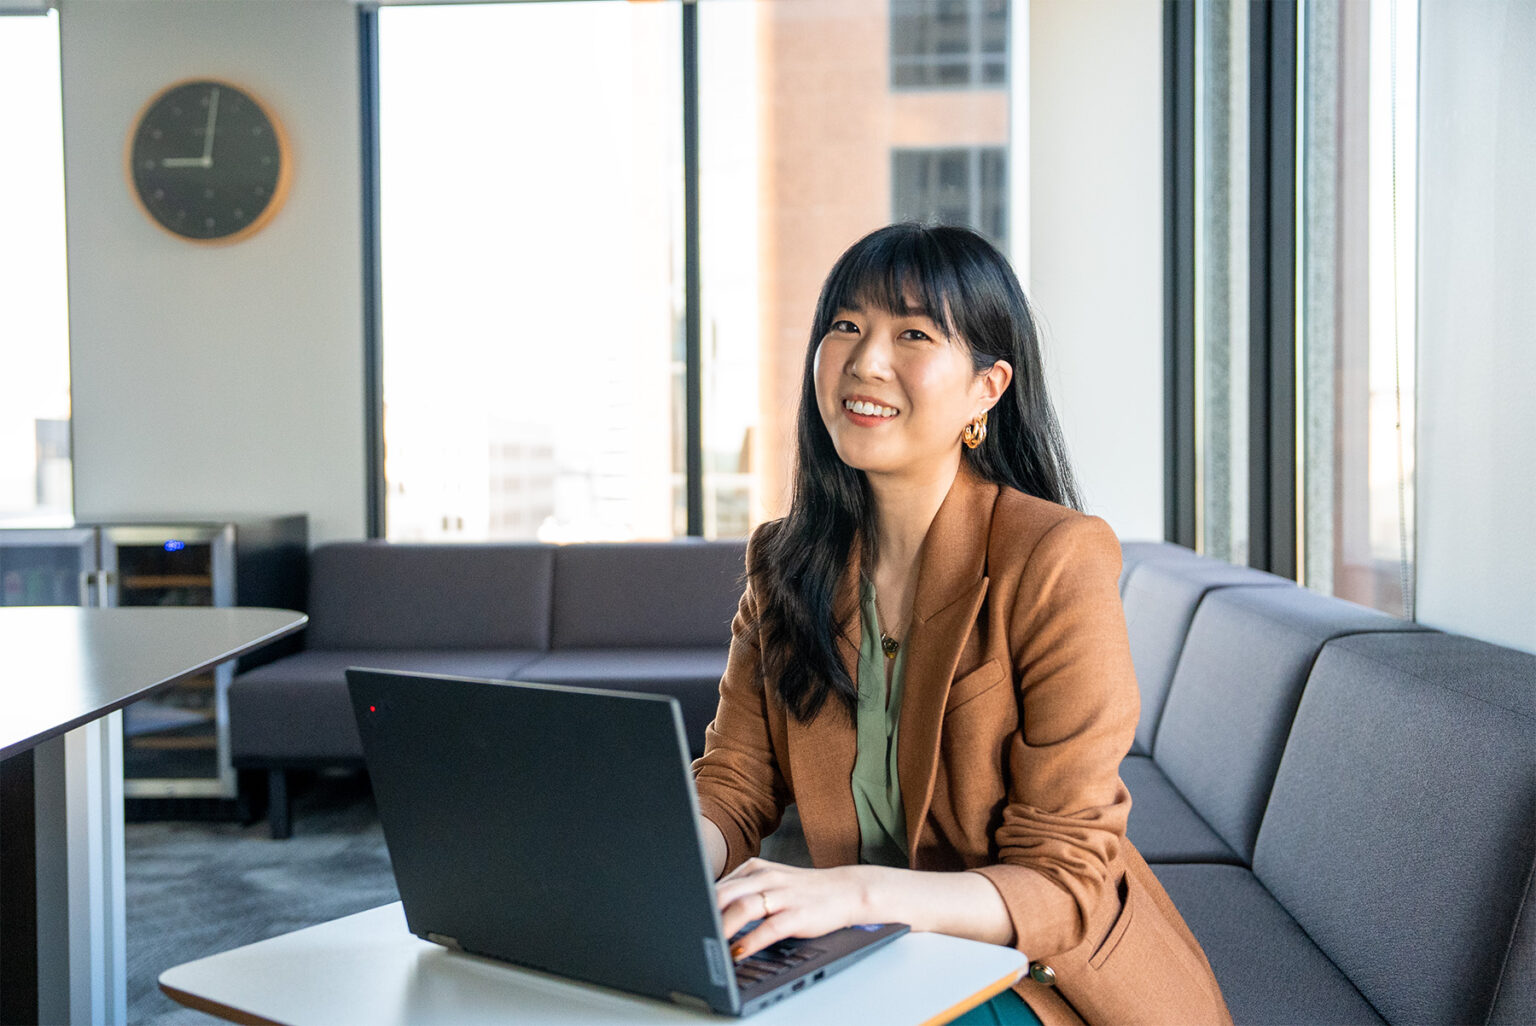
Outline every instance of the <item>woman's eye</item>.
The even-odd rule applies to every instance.
[[[854,323],[848,320],[837,320],[832,323],[831,328],[832,331],[840,333],[857,334],[859,329]]]
[[[921,330],[915,329],[908,329],[902,333],[902,338],[913,340],[924,341],[931,340],[931,336]]]

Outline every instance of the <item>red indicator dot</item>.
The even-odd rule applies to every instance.
[[[372,712],[376,712],[376,706],[372,705],[369,706],[369,711]]]

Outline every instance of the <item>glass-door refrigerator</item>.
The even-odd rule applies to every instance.
[[[96,578],[98,549],[96,529],[91,527],[0,529],[0,606],[78,606],[96,604],[92,591]]]
[[[233,675],[232,661],[180,681],[124,709],[123,728],[124,793],[127,798],[233,798],[237,793],[237,779],[230,763],[226,693]],[[234,605],[234,554],[236,527],[227,524],[110,526],[100,528],[100,591],[104,607]]]

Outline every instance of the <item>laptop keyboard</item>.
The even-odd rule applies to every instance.
[[[821,949],[813,947],[807,940],[791,938],[779,941],[737,963],[735,971],[739,988],[764,984],[822,954]]]

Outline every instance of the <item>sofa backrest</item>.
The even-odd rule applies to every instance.
[[[370,541],[334,543],[315,548],[310,557],[309,626],[305,644],[312,649],[544,649],[548,646],[554,547],[537,543],[449,544],[405,544]]]
[[[1164,543],[1127,552],[1125,559],[1137,559],[1121,588],[1128,635],[1142,703],[1133,750],[1134,754],[1151,754],[1170,685],[1196,609],[1207,593],[1218,588],[1241,586],[1282,586],[1296,588],[1294,582],[1268,573],[1200,556],[1188,549]]]
[[[1296,921],[1389,1022],[1536,1022],[1536,948],[1529,932],[1536,922],[1532,876],[1536,857],[1536,656],[1452,635],[1425,633],[1410,635],[1363,635],[1327,643],[1306,685],[1259,835],[1253,871]],[[1524,902],[1524,932],[1516,933]]]
[[[1162,541],[1121,541],[1122,565],[1119,580],[1119,590],[1124,594],[1128,579],[1133,570],[1143,561],[1152,559],[1193,557],[1197,555],[1194,551],[1174,543]]]
[[[670,542],[569,545],[556,549],[551,647],[557,649],[596,647],[710,647],[730,644],[730,624],[743,591],[742,576],[745,566],[745,540],[678,539]]]
[[[1302,689],[1323,644],[1330,639],[1360,632],[1420,630],[1416,625],[1355,604],[1298,587],[1228,587],[1208,592],[1194,615],[1170,686],[1152,755],[1167,777],[1206,821],[1245,862],[1251,863],[1256,835]]]

